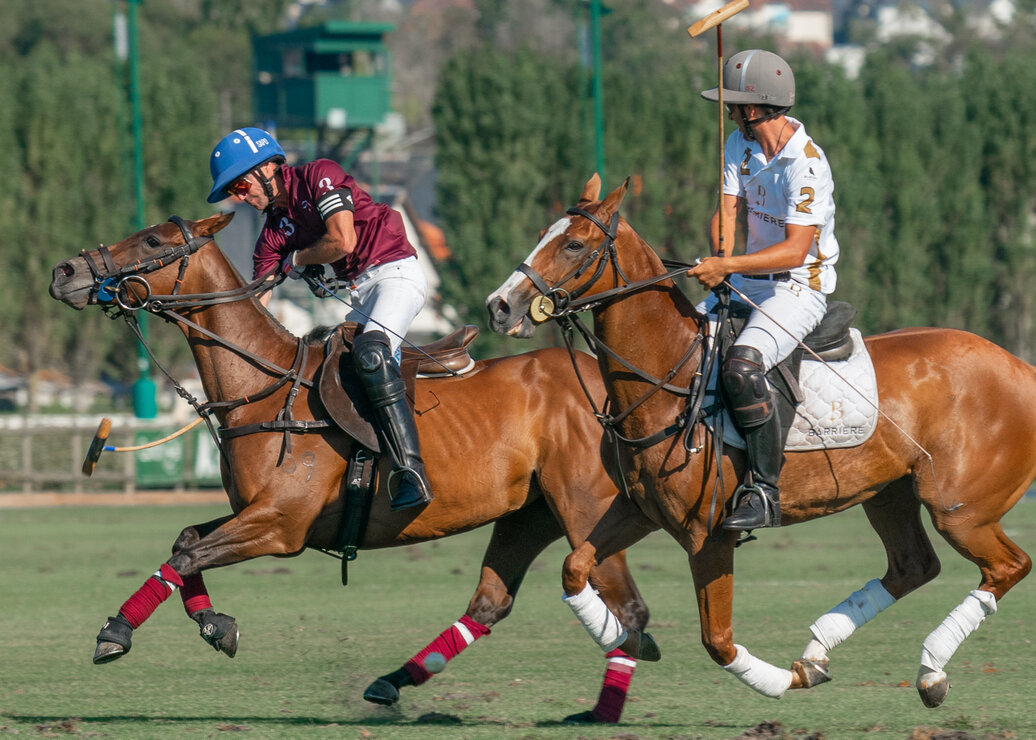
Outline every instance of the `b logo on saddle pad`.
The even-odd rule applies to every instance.
[[[785,448],[788,452],[853,447],[863,443],[872,435],[877,422],[878,406],[876,379],[872,362],[859,331],[853,327],[850,331],[853,345],[852,354],[845,360],[834,362],[818,362],[808,355],[804,356],[799,375],[799,383],[804,399],[798,406]],[[744,450],[744,442],[724,409],[721,425],[724,444]],[[717,417],[713,416],[705,420],[711,430],[715,433]]]

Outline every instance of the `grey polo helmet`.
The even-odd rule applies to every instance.
[[[725,63],[723,71],[723,103],[728,104],[747,104],[768,105],[783,108],[791,107],[795,101],[795,85],[794,74],[786,61],[776,54],[763,50],[753,49],[736,53]],[[716,87],[700,93],[704,99],[718,102],[720,90]]]

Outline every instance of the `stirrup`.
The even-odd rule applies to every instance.
[[[390,498],[390,510],[395,511],[418,506],[423,506],[432,501],[433,497],[423,477],[413,468],[406,466],[393,466],[386,482]],[[401,481],[411,481],[408,486],[405,482],[393,495],[393,480],[400,476]]]
[[[735,491],[733,499],[736,504],[732,513],[722,522],[722,527],[727,530],[744,531],[760,528],[781,526],[781,514],[778,502],[773,501],[763,487],[753,482],[741,484]]]

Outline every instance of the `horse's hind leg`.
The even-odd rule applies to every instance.
[[[1032,563],[1028,555],[1004,534],[998,517],[983,524],[975,524],[974,517],[981,512],[969,511],[967,507],[952,512],[932,507],[932,517],[937,529],[957,551],[981,568],[981,583],[924,640],[916,685],[924,705],[935,708],[942,703],[950,687],[944,668],[962,643],[986,617],[996,612],[998,600],[1031,571]],[[1007,501],[1012,505],[1024,492],[1027,485]]]
[[[164,564],[121,606],[115,617],[109,617],[99,633],[93,660],[95,664],[107,663],[117,659],[131,650],[133,631],[146,621],[160,604],[176,590],[180,589],[186,612],[199,624],[203,638],[215,647],[233,657],[236,651],[237,627],[232,617],[216,615],[212,607],[200,572],[183,578],[169,564]],[[174,555],[193,544],[232,518],[230,515],[184,529],[173,544],[172,551]]]
[[[425,664],[429,654],[438,653],[448,662],[479,638],[490,633],[490,628],[509,614],[516,594],[530,565],[543,549],[561,537],[563,532],[543,500],[495,522],[491,539],[483,560],[479,583],[464,615],[395,671],[378,678],[364,691],[364,700],[389,706],[399,700],[399,689],[405,686],[419,686],[445,667],[445,663]]]
[[[914,495],[912,480],[904,478],[891,484],[877,496],[862,505],[870,522],[885,547],[888,565],[882,580],[873,579],[815,621],[810,628],[813,638],[807,645],[800,659],[791,666],[795,677],[791,688],[809,688],[830,680],[828,652],[849,638],[854,632],[905,595],[935,578],[941,566],[920,519],[920,503]]]

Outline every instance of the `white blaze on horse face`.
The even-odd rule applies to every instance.
[[[565,216],[549,228],[534,249],[523,263],[531,265],[537,254],[557,237],[565,232],[571,224],[571,217]],[[522,281],[527,279],[526,275],[516,270],[511,275],[500,287],[489,296],[487,303],[497,298],[507,301],[512,291],[514,291]]]

